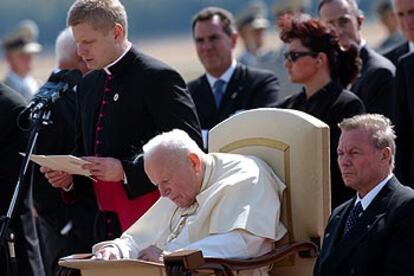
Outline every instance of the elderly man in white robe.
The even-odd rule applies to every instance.
[[[158,187],[162,196],[146,214],[142,217],[117,239],[96,244],[93,249],[95,259],[140,259],[150,261],[160,261],[162,256],[178,250],[201,250],[204,256],[227,258],[249,258],[259,256],[270,251],[273,243],[284,236],[286,229],[279,220],[280,214],[280,203],[285,186],[273,172],[270,167],[258,158],[233,154],[216,153],[206,154],[197,145],[184,131],[175,130],[156,136],[143,147],[144,155],[144,168],[152,183]]]

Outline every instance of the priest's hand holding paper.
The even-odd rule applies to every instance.
[[[125,177],[121,161],[115,158],[87,156],[80,159],[75,157],[67,156],[58,156],[54,159],[60,158],[71,157],[71,159],[64,164],[76,163],[77,169],[70,168],[66,171],[63,169],[58,169],[52,165],[60,164],[64,163],[60,159],[50,165],[53,169],[46,165],[41,166],[40,170],[46,177],[53,187],[57,188],[61,188],[66,190],[70,190],[72,186],[73,180],[72,174],[80,174],[88,176],[94,180],[98,180],[112,182],[122,181]],[[51,159],[54,157],[42,157],[41,158]]]
[[[121,161],[117,159],[108,157],[101,157],[87,156],[81,158],[90,162],[90,164],[85,164],[81,167],[90,171],[91,176],[95,179],[103,181],[115,182],[120,181],[124,179],[124,172]]]
[[[40,167],[40,170],[45,176],[51,185],[56,188],[69,189],[73,182],[73,178],[72,175],[66,172],[62,171],[53,170],[49,168],[45,167],[41,166],[43,167]]]

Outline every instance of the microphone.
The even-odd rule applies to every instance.
[[[66,92],[73,89],[77,85],[78,85],[82,78],[82,73],[78,70],[61,70],[51,75],[48,80],[38,91],[30,102],[27,107],[31,112],[35,112],[47,107],[55,102]]]
[[[79,84],[82,78],[82,73],[78,70],[60,70],[60,71],[52,73],[48,80],[38,91],[33,98],[29,103],[26,108],[21,111],[17,118],[17,124],[20,129],[25,131],[31,128],[31,120],[37,118],[40,111],[45,111],[46,108],[48,108],[62,96],[65,92],[72,90],[75,86]]]

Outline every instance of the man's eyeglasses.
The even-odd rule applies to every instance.
[[[310,56],[315,57],[319,54],[317,52],[307,51],[288,51],[284,53],[284,59],[287,61],[291,62],[295,62],[300,58],[306,56]]]

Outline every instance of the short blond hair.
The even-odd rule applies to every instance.
[[[115,24],[120,24],[124,28],[125,36],[126,38],[128,30],[127,14],[125,8],[122,3],[118,0],[78,0],[73,3],[68,12],[67,19],[67,26],[75,26],[81,23],[87,23],[91,25],[98,30],[106,32],[115,26]]]

